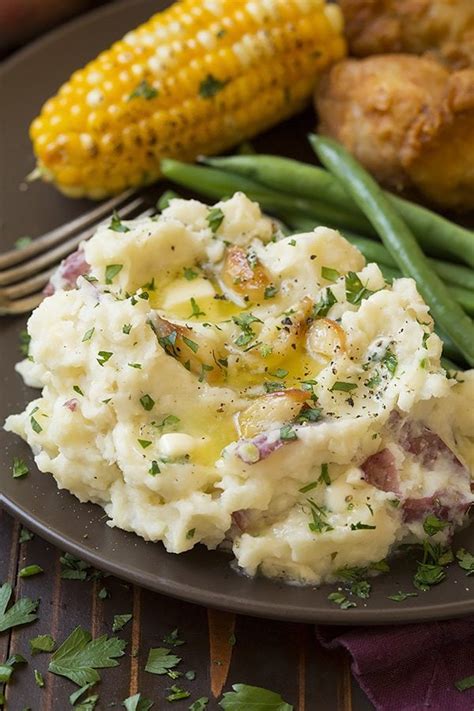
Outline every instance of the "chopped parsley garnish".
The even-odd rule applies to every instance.
[[[21,330],[19,336],[19,350],[23,356],[27,357],[29,353],[29,348],[31,337],[26,330]]]
[[[321,471],[320,476],[317,482],[321,482],[327,485],[331,485],[331,480],[329,474],[328,468],[328,464],[324,462],[321,466]]]
[[[313,318],[320,317],[325,317],[328,313],[332,306],[337,303],[337,300],[330,288],[327,288],[323,293],[319,301],[314,306],[312,314]]]
[[[82,340],[82,342],[85,342],[91,339],[93,334],[94,334],[95,328],[96,327],[92,327],[84,333]]]
[[[346,300],[353,305],[358,305],[362,300],[367,298],[374,293],[365,287],[358,276],[355,272],[350,271],[345,277]]]
[[[14,457],[13,461],[12,470],[12,474],[13,478],[22,478],[28,475],[29,471],[28,467],[24,461],[20,458]]]
[[[189,707],[189,711],[206,711],[206,708],[209,702],[209,698],[207,697],[200,697],[200,698],[193,702]]]
[[[185,336],[183,336],[183,341],[188,348],[189,348],[195,353],[199,350],[199,345],[194,341],[190,339]]]
[[[161,473],[157,460],[153,460],[148,471],[148,472],[151,476],[155,476]]]
[[[270,286],[265,287],[264,294],[264,298],[266,299],[270,299],[274,297],[278,292],[278,287],[275,287],[277,286],[271,284]]]
[[[24,236],[17,239],[14,244],[15,249],[20,250],[21,250],[28,246],[33,241],[31,237],[29,236]]]
[[[389,349],[387,349],[381,361],[386,367],[392,376],[394,376],[398,366],[398,360],[395,354]]]
[[[29,640],[29,644],[32,654],[43,652],[52,652],[56,645],[56,643],[52,636],[48,634],[40,635]]]
[[[286,377],[288,374],[288,370],[283,369],[278,367],[275,371],[271,372],[269,370],[269,375],[276,377],[281,379]]]
[[[201,310],[197,302],[194,297],[191,297],[190,301],[192,310],[192,312],[188,317],[188,318],[192,318],[194,317],[198,318],[200,316],[206,316],[205,312]]]
[[[144,394],[140,399],[140,402],[143,408],[147,411],[151,411],[153,408],[155,404],[155,402],[152,397],[148,394]]]
[[[351,523],[350,525],[350,529],[353,530],[365,530],[376,529],[376,526],[362,523],[363,522],[359,522],[355,523]]]
[[[17,626],[27,624],[37,619],[36,611],[40,601],[34,601],[28,598],[22,598],[18,600],[7,610],[8,605],[12,596],[13,591],[10,584],[6,583],[0,587],[0,633]]]
[[[140,369],[142,368],[142,364],[140,363],[128,363],[128,366],[136,369]]]
[[[461,692],[474,687],[474,675],[470,676],[462,679],[455,682],[455,686],[457,690]]]
[[[178,628],[176,628],[163,637],[163,642],[168,645],[173,646],[180,646],[184,644],[184,640],[179,639],[179,632]]]
[[[474,574],[474,556],[469,552],[463,548],[460,548],[456,553],[456,557],[459,567],[466,571],[466,575]]]
[[[431,586],[438,584],[444,580],[446,576],[444,566],[453,561],[453,555],[451,549],[443,549],[440,545],[431,544],[427,539],[423,543],[423,558],[419,563],[413,581],[416,588],[423,591],[429,590]]]
[[[80,387],[77,385],[73,385],[73,391],[82,396],[84,395],[84,394]]]
[[[166,428],[172,427],[180,422],[180,418],[174,415],[170,414],[163,418],[163,420],[159,423],[154,422],[152,423],[156,428],[162,432]]]
[[[233,691],[224,693],[223,698],[218,705],[225,711],[250,711],[251,709],[257,711],[293,711],[293,706],[285,702],[279,694],[264,688],[242,684],[234,684],[232,687]]]
[[[289,240],[288,244],[291,246],[296,246],[296,240],[294,239],[290,239],[292,240]]]
[[[186,280],[191,281],[197,278],[200,275],[193,268],[185,267],[183,270],[184,276]]]
[[[166,190],[160,197],[157,202],[156,206],[159,211],[162,211],[168,207],[172,199],[179,198],[179,196],[176,192],[171,190]]]
[[[30,423],[32,428],[34,432],[38,434],[42,432],[42,428],[40,424],[38,422],[33,415],[30,418]]]
[[[189,698],[191,694],[187,691],[180,688],[176,685],[174,685],[167,689],[171,692],[165,697],[167,701],[172,702],[184,699]]]
[[[322,533],[334,530],[327,520],[327,509],[323,506],[319,506],[311,499],[307,499],[307,503],[309,504],[312,521],[308,525],[310,530],[315,533]]]
[[[378,386],[381,382],[381,378],[380,374],[377,370],[373,376],[369,379],[367,380],[365,384],[366,384],[368,388],[372,389]]]
[[[50,672],[68,678],[79,686],[101,680],[97,668],[114,667],[118,665],[117,658],[123,656],[126,642],[114,637],[108,638],[104,635],[92,641],[90,633],[80,627],[76,627],[71,634],[54,653],[48,668]]]
[[[297,434],[296,432],[291,425],[284,425],[284,426],[280,428],[280,439],[283,441],[293,441],[297,439]]]
[[[112,352],[103,351],[99,351],[98,354],[97,362],[102,366],[113,356]]]
[[[271,346],[267,344],[264,344],[260,345],[259,350],[260,355],[264,358],[268,357],[272,352],[273,350],[272,346]]]
[[[279,382],[266,381],[263,384],[264,389],[266,393],[271,393],[281,391],[285,389],[285,385],[283,383]]]
[[[328,595],[328,600],[339,606],[343,610],[356,607],[356,603],[350,600],[341,592],[333,592]]]
[[[206,78],[201,81],[199,88],[199,95],[204,99],[209,99],[214,97],[218,93],[226,86],[227,82],[218,79],[209,73]]]
[[[357,384],[353,383],[338,381],[336,381],[329,390],[331,392],[339,391],[344,392],[350,392],[355,389],[357,388]]]
[[[156,88],[149,84],[147,80],[142,80],[130,94],[128,98],[129,101],[138,98],[142,98],[146,100],[150,100],[158,96],[158,92]]]
[[[122,328],[122,332],[126,335],[129,335],[132,327],[132,324],[124,324]]]
[[[312,407],[304,406],[300,412],[295,421],[299,424],[303,424],[307,422],[318,422],[321,418],[322,412],[321,408]],[[313,400],[315,397],[313,394]]]
[[[61,571],[60,575],[61,579],[85,581],[89,577],[90,565],[84,561],[83,561],[68,553],[64,553],[60,559],[61,567]]]
[[[196,528],[191,528],[193,529],[189,529],[186,534],[186,539],[190,540],[191,539],[194,537]]]
[[[26,543],[30,541],[34,538],[34,534],[32,533],[27,529],[23,527],[22,527],[20,531],[19,539],[19,543],[22,544]]]
[[[104,587],[102,587],[98,593],[98,595],[99,599],[104,600],[110,598],[110,594],[108,590]]]
[[[235,324],[241,329],[242,333],[236,340],[235,343],[238,347],[246,346],[255,338],[255,334],[251,326],[252,323],[263,323],[260,319],[256,317],[250,312],[246,313],[243,313],[238,316],[233,316],[232,318]]]
[[[449,526],[449,522],[440,520],[433,514],[429,514],[425,519],[423,523],[423,529],[430,537],[441,531],[448,526]]]
[[[299,491],[301,493],[306,493],[312,490],[317,487],[319,482],[317,481],[313,481],[300,488]]]
[[[130,231],[130,228],[123,224],[117,212],[114,211],[109,228],[111,230],[117,232],[125,233]]]
[[[18,574],[20,578],[24,578],[31,577],[40,573],[44,572],[42,567],[36,564],[32,564],[21,569]]]
[[[140,446],[144,449],[148,448],[152,443],[152,441],[141,439],[139,439],[137,440]]]
[[[177,666],[182,659],[171,653],[169,648],[154,648],[150,649],[145,669],[149,673],[160,675],[169,674],[170,670]]]
[[[119,631],[132,619],[133,615],[131,614],[121,614],[119,615],[115,615],[113,620],[112,631],[114,633]]]
[[[344,567],[336,571],[336,576],[342,579],[346,588],[353,594],[362,599],[366,599],[369,598],[371,590],[371,585],[366,579],[368,572],[368,567]],[[373,566],[369,566],[374,569],[380,569]],[[389,567],[386,565],[385,570]]]
[[[325,280],[333,282],[337,281],[337,280],[340,276],[340,272],[337,270],[329,267],[323,266],[321,268],[321,275]]]
[[[419,593],[413,592],[405,592],[399,591],[399,592],[392,595],[388,596],[388,600],[389,599],[396,602],[401,602],[411,597],[417,597]]]
[[[199,382],[203,382],[205,380],[206,374],[206,373],[211,371],[215,368],[214,367],[203,363],[202,365],[201,363],[201,369],[200,374],[198,380]]]
[[[223,212],[220,208],[215,207],[209,209],[207,216],[207,221],[211,231],[215,234],[222,223],[225,216]]]
[[[129,697],[122,702],[122,706],[128,711],[150,711],[154,703],[149,699],[143,697],[141,693],[138,693],[130,697]]]
[[[114,279],[116,275],[118,275],[123,268],[123,264],[111,264],[106,266],[105,271],[105,283],[108,285],[112,284]]]
[[[42,674],[36,668],[34,671],[34,675],[35,683],[36,683],[38,687],[43,688],[45,685],[44,678]]]

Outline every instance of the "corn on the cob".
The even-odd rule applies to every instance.
[[[30,132],[41,175],[69,196],[98,198],[157,180],[161,158],[170,156],[190,161],[200,154],[216,153],[252,136],[300,110],[310,97],[322,69],[345,54],[345,44],[342,35],[342,17],[337,7],[322,0],[181,0],[130,33],[78,72],[43,107],[40,116],[33,121]]]

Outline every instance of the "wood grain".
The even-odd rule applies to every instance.
[[[20,525],[0,509],[0,581],[10,580],[18,594],[41,600],[38,622],[0,635],[0,664],[11,652],[23,653],[30,663],[16,671],[12,683],[8,685],[6,711],[22,711],[29,706],[34,711],[65,711],[71,708],[68,697],[77,687],[66,679],[47,672],[50,654],[30,655],[29,640],[38,634],[51,634],[59,644],[79,625],[92,632],[94,637],[104,634],[111,635],[114,615],[131,613],[134,617],[118,634],[127,644],[126,654],[118,667],[101,671],[102,682],[95,687],[101,698],[96,711],[105,711],[112,702],[119,708],[124,699],[138,692],[155,702],[154,710],[186,711],[193,700],[205,695],[210,699],[208,711],[219,711],[218,701],[223,691],[229,691],[234,683],[252,684],[277,691],[298,711],[373,711],[373,707],[360,690],[352,691],[349,664],[346,655],[325,650],[316,642],[313,626],[264,620],[207,609],[131,586],[109,575],[96,581],[81,582],[61,579],[60,552],[36,536],[26,544],[19,545]],[[183,675],[177,680],[144,672],[149,648],[171,645],[163,639],[177,628],[183,643],[172,650],[182,660],[177,667]],[[189,692],[189,698],[170,704],[164,699],[173,683]],[[42,565],[45,574],[18,580],[18,569],[34,563]],[[39,689],[34,682],[33,669],[38,669],[45,677],[45,689]],[[103,601],[98,595],[104,586],[110,596]],[[184,672],[195,671],[195,679],[187,679]]]

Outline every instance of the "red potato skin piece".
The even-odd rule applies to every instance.
[[[86,262],[83,249],[79,248],[62,261],[58,269],[59,274],[63,281],[63,288],[68,289],[72,289],[76,287],[78,277],[88,273],[91,266]],[[55,288],[51,281],[46,286],[43,292],[46,296],[50,296],[55,292]]]
[[[387,492],[399,493],[398,478],[398,474],[395,459],[389,449],[386,448],[368,457],[361,466],[364,473],[364,480],[380,490]]]

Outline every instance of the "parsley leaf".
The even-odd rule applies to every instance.
[[[101,680],[97,668],[114,667],[118,665],[116,658],[123,656],[126,642],[114,637],[108,639],[106,634],[92,641],[90,633],[80,627],[76,627],[69,637],[62,644],[53,655],[48,668],[50,672],[64,676],[80,686],[92,682]]]
[[[374,293],[365,287],[358,276],[355,272],[350,271],[345,277],[346,298],[349,303],[356,305],[360,304],[362,300],[367,298]]]
[[[328,600],[338,605],[343,610],[355,607],[357,607],[356,603],[350,600],[341,592],[333,592],[328,595]]]
[[[474,675],[472,676],[466,677],[462,679],[455,682],[455,687],[460,691],[464,691],[466,690],[474,687]]]
[[[325,317],[328,313],[330,309],[333,305],[337,303],[337,299],[330,288],[327,288],[323,293],[319,300],[315,305],[312,314],[313,318],[320,317]]]
[[[185,267],[183,270],[184,276],[186,280],[191,281],[195,279],[199,276],[197,272],[192,268]]]
[[[180,646],[184,644],[184,640],[179,639],[179,631],[176,627],[172,632],[168,634],[163,637],[163,642],[168,645],[173,646]]]
[[[94,686],[96,682],[88,682],[90,683],[86,684],[79,689],[72,693],[69,698],[70,704],[74,706],[76,703],[80,698],[82,696],[90,689]]]
[[[113,621],[112,632],[117,632],[123,629],[123,627],[133,618],[132,614],[122,614],[120,615],[115,615]]]
[[[109,228],[111,230],[117,232],[125,233],[130,231],[130,228],[123,224],[117,212],[114,211]]]
[[[21,330],[19,336],[19,349],[21,354],[26,357],[29,355],[29,348],[31,337],[26,330]]]
[[[95,330],[95,327],[92,327],[92,328],[86,331],[83,336],[82,341],[83,342],[85,342],[91,339],[93,334]]]
[[[206,316],[205,312],[201,310],[197,302],[194,297],[191,297],[190,301],[192,309],[192,313],[188,316],[188,318],[192,318],[194,317],[198,318],[200,316]]]
[[[205,711],[206,708],[210,700],[206,697],[201,697],[198,699],[189,706],[189,711]]]
[[[223,212],[220,208],[215,207],[209,209],[207,216],[207,221],[210,228],[213,234],[215,234],[222,223],[225,216]]]
[[[60,558],[61,568],[60,579],[77,580],[83,581],[87,579],[89,570],[91,566],[85,562],[68,553],[64,553]]]
[[[34,671],[34,675],[35,683],[36,683],[38,687],[43,688],[45,685],[44,679],[43,675],[39,671],[35,669]]]
[[[99,351],[98,354],[97,362],[102,366],[113,356],[112,352],[103,351]]]
[[[293,707],[282,699],[281,695],[275,692],[259,687],[242,684],[234,684],[232,687],[233,691],[225,693],[219,705],[225,711],[250,711],[250,709],[270,711],[293,711]]]
[[[0,587],[0,632],[3,632],[13,627],[29,623],[37,619],[36,612],[40,601],[34,601],[28,598],[22,598],[18,600],[7,610],[8,605],[12,596],[12,588],[10,584],[6,583]]]
[[[336,381],[329,390],[329,392],[341,391],[342,392],[350,392],[355,389],[357,388],[357,384],[353,383],[338,381]]]
[[[278,292],[278,287],[276,287],[276,286],[272,284],[266,287],[265,286],[264,295],[264,299],[269,299],[274,297]]]
[[[172,669],[180,663],[181,659],[175,655],[170,654],[170,648],[152,648],[149,652],[148,659],[144,670],[153,674],[161,675],[168,674],[171,669]]]
[[[443,521],[441,520],[433,514],[429,514],[425,519],[423,523],[423,528],[426,533],[430,536],[434,535],[441,531],[449,525],[449,521]]]
[[[52,636],[48,634],[44,635],[40,635],[29,640],[29,643],[32,654],[40,652],[52,652],[56,645],[56,643]]]
[[[21,544],[28,542],[33,539],[34,535],[30,531],[23,527],[20,529],[19,542]]]
[[[327,520],[327,509],[323,506],[319,506],[311,499],[307,499],[308,505],[309,503],[312,520],[308,525],[310,530],[315,533],[322,533],[334,530]]]
[[[418,593],[414,592],[405,592],[399,591],[399,592],[389,596],[387,598],[393,601],[400,602],[405,600],[410,597],[414,597],[418,596]]]
[[[292,441],[297,439],[297,434],[291,425],[284,425],[284,426],[280,428],[280,439],[283,441]]]
[[[25,567],[20,570],[18,574],[20,578],[25,578],[34,576],[43,572],[43,568],[38,565],[34,564]]]
[[[456,558],[459,566],[464,570],[465,570],[467,575],[474,574],[474,556],[469,552],[463,548],[460,548],[456,553]]]
[[[387,369],[390,373],[392,377],[395,375],[398,365],[398,361],[397,357],[388,347],[385,353],[381,360],[381,362],[385,365]]]
[[[146,100],[150,100],[157,97],[158,93],[157,89],[150,84],[147,80],[142,80],[130,94],[128,98],[128,101],[138,98],[142,98]]]
[[[209,99],[213,97],[223,89],[227,83],[227,82],[218,79],[209,73],[206,78],[201,81],[199,88],[199,95],[205,99]]]
[[[159,211],[163,211],[165,209],[169,206],[171,200],[180,197],[176,192],[171,190],[166,190],[160,197],[157,202],[156,206]]]
[[[155,401],[153,399],[149,394],[145,394],[140,398],[140,402],[143,408],[147,411],[151,411],[155,405]]]
[[[376,529],[376,526],[365,524],[361,522],[356,522],[358,523],[351,523],[350,525],[350,529],[353,530],[363,530],[368,529],[366,530],[372,529]]]
[[[174,685],[169,688],[170,693],[165,697],[167,701],[171,702],[180,700],[191,697],[188,691],[182,689],[175,685]]]
[[[127,711],[149,711],[152,707],[154,702],[144,697],[142,697],[141,693],[138,693],[133,696],[129,697],[122,702],[122,706],[123,705]]]
[[[111,264],[106,266],[105,271],[105,282],[108,286],[113,283],[113,279],[118,275],[123,268],[123,264]]]
[[[132,327],[132,324],[128,323],[130,324],[124,324],[122,328],[122,332],[126,335],[129,335]]]
[[[21,458],[15,457],[13,460],[12,470],[12,474],[13,478],[22,478],[26,476],[29,472],[28,466],[26,464]]]
[[[321,269],[321,275],[325,280],[333,282],[337,281],[340,275],[340,273],[338,270],[324,266],[322,266]]]

